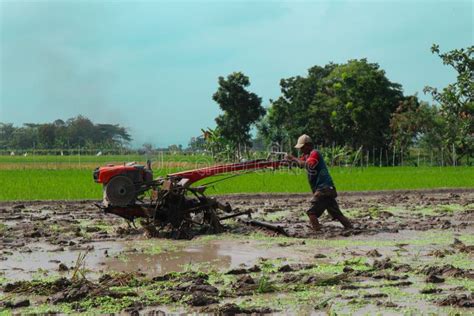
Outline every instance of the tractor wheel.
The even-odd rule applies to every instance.
[[[105,187],[105,191],[107,200],[109,201],[111,206],[127,206],[135,200],[136,196],[136,191],[133,182],[129,177],[125,176],[115,176],[109,181]]]

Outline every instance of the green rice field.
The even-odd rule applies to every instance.
[[[58,200],[101,199],[101,185],[94,182],[92,178],[93,168],[85,165],[79,168],[33,168],[11,167],[11,162],[7,168],[5,162],[0,162],[0,200]],[[356,191],[410,189],[449,188],[474,188],[474,167],[374,167],[362,168],[332,167],[330,172],[339,191]],[[286,193],[309,192],[309,188],[304,170],[295,169],[282,169],[275,171],[260,171],[240,175],[211,185],[207,190],[208,194],[251,193]],[[163,175],[190,167],[172,167],[168,166],[164,169],[155,169],[155,176]],[[199,184],[204,184],[219,179],[225,178],[225,176],[203,179]]]

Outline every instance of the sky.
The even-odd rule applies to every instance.
[[[190,138],[201,134],[201,128],[215,127],[215,117],[220,114],[219,107],[211,98],[217,87],[218,78],[239,70],[249,76],[251,83],[249,90],[258,94],[266,106],[280,95],[279,79],[300,75],[304,76],[310,67],[331,62],[343,63],[351,59],[367,58],[369,62],[378,63],[391,81],[402,84],[406,95],[417,93],[420,98],[429,101],[422,91],[425,85],[441,88],[455,80],[455,72],[429,51],[433,43],[439,44],[442,52],[473,45],[473,1],[374,1],[129,1],[79,0],[47,1],[0,0],[0,122],[14,123],[17,127],[25,123],[42,123],[84,115],[96,123],[116,123],[127,127],[134,139],[132,145],[137,147],[148,141],[159,148],[174,144],[187,145]]]

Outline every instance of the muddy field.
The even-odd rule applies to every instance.
[[[130,226],[122,219],[99,212],[92,201],[14,202],[0,202],[0,313],[86,312],[159,315],[165,313],[199,312],[231,315],[238,314],[371,314],[375,313],[402,314],[468,314],[474,311],[474,190],[437,190],[431,191],[352,193],[342,193],[338,199],[343,210],[354,222],[355,229],[347,230],[324,214],[322,220],[323,230],[317,234],[309,229],[305,213],[310,195],[244,195],[219,197],[220,201],[230,203],[235,210],[252,210],[252,218],[279,225],[288,232],[289,238],[267,230],[249,226],[239,219],[225,221],[226,232],[218,235],[197,235],[191,240],[172,240],[164,238],[148,238],[143,228]]]

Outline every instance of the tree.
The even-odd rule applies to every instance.
[[[226,77],[219,77],[218,82],[219,86],[217,91],[213,96],[213,100],[218,103],[223,113],[215,119],[220,136],[230,143],[234,150],[236,150],[239,157],[242,155],[242,146],[251,146],[250,128],[256,122],[265,114],[265,110],[261,105],[261,98],[245,89],[250,85],[249,78],[240,72],[234,72]]]
[[[384,71],[380,69],[377,63],[368,63],[366,59],[360,60],[350,60],[347,64],[336,67],[325,80],[325,91],[329,97],[324,103],[331,110],[330,121],[335,133],[336,143],[340,145],[348,144],[353,148],[363,147],[368,148],[374,147],[379,148],[388,148],[391,139],[389,123],[391,115],[398,105],[403,96],[400,84],[390,82],[386,77]]]
[[[208,128],[206,129],[202,129],[203,135],[205,142],[204,146],[207,151],[210,152],[212,157],[217,161],[228,161],[230,158],[235,159],[235,152],[227,140],[220,134],[220,130],[217,128],[214,129]]]
[[[279,127],[279,126],[283,126],[277,122],[277,119],[274,114],[275,112],[274,107],[270,107],[268,111],[266,116],[261,119],[257,124],[257,135],[256,140],[261,141],[263,146],[269,146],[278,145],[278,149],[279,151],[289,138],[287,130]]]
[[[87,140],[94,139],[95,135],[94,128],[94,124],[87,118],[80,115],[75,118],[72,118],[67,121],[68,129],[67,128],[68,133],[68,137],[71,146],[78,147],[85,147]]]
[[[98,143],[112,147],[121,146],[131,141],[131,137],[126,128],[122,127],[117,124],[97,124],[95,127],[96,131],[94,139],[95,143]]]
[[[36,148],[38,144],[38,133],[36,128],[26,127],[24,127],[15,129],[11,139],[10,146],[13,149],[29,149]]]
[[[302,133],[311,134],[317,144],[342,146],[347,145],[353,148],[365,147],[385,148],[389,146],[391,138],[389,125],[391,114],[403,98],[401,86],[388,80],[377,63],[368,63],[366,59],[360,60],[351,60],[341,65],[330,63],[323,67],[315,66],[309,69],[306,77],[297,76],[281,80],[280,85],[282,94],[276,101],[272,101],[266,118],[260,128],[261,133],[270,137],[272,141],[279,141],[285,133],[294,141]]]
[[[153,151],[153,145],[150,143],[144,143],[139,151],[140,152],[146,154],[151,154]]]
[[[421,143],[425,140],[431,139],[431,142],[437,142],[437,132],[439,129],[439,122],[438,120],[439,112],[437,108],[428,104],[427,102],[420,102],[416,96],[410,96],[399,102],[399,105],[392,115],[390,123],[390,127],[392,131],[392,145],[403,152],[407,153],[409,147],[413,145],[416,142]]]
[[[443,149],[450,153],[454,146],[457,155],[454,159],[458,160],[465,156],[471,157],[474,153],[474,60],[473,56],[474,52],[474,45],[466,48],[452,50],[446,53],[440,53],[439,46],[435,44],[431,47],[432,53],[438,55],[442,60],[444,65],[448,65],[455,69],[457,73],[457,81],[440,90],[429,86],[425,87],[424,92],[429,93],[438,104],[441,118],[440,129]],[[452,159],[451,154],[447,159]]]
[[[177,145],[178,144],[171,144],[173,145],[169,145],[167,149],[168,149],[169,152],[178,153],[176,152],[181,152],[182,150],[182,146],[181,144]]]
[[[197,151],[201,151],[205,149],[205,138],[202,134],[201,136],[195,137],[191,137],[191,138],[188,144],[188,148],[187,149],[194,152]]]
[[[272,143],[276,143],[280,144],[294,141],[297,137],[303,133],[312,133],[317,125],[318,129],[318,140],[326,140],[332,142],[333,138],[333,130],[329,123],[329,109],[324,109],[324,105],[320,102],[326,97],[324,93],[324,80],[337,65],[331,63],[323,67],[315,66],[309,69],[307,77],[298,76],[280,80],[281,95],[276,101],[270,100],[270,105],[265,118],[259,126],[259,130],[266,140],[268,145]]]
[[[11,140],[13,135],[15,131],[15,127],[10,123],[8,124],[4,123],[0,123],[0,148],[2,149],[6,149],[11,146]]]
[[[94,148],[100,147],[105,148],[117,148],[127,144],[132,139],[126,128],[122,127],[117,124],[94,124],[88,118],[81,116],[69,119],[65,122],[61,120],[56,120],[52,123],[37,124],[31,123],[24,124],[23,127],[15,127],[11,124],[0,123],[0,148],[23,149],[30,149],[35,148],[48,149],[63,148],[66,146],[75,148],[79,147]]]
[[[43,124],[39,126],[38,127],[38,135],[39,145],[43,148],[53,148],[55,143],[56,137],[56,126],[53,124]]]

